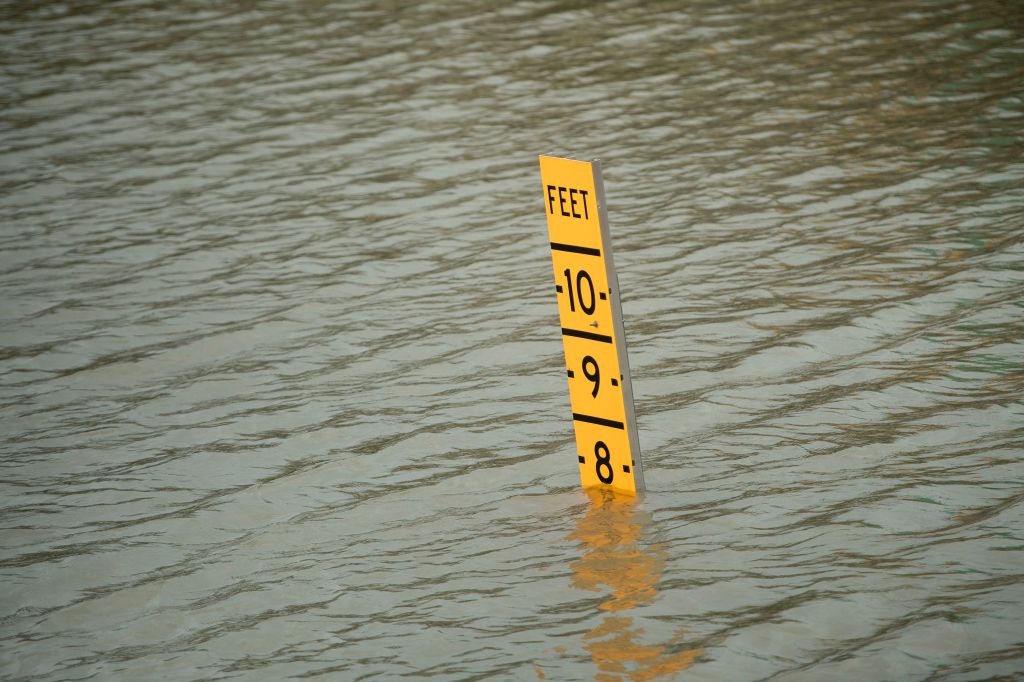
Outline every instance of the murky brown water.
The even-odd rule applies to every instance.
[[[1024,674],[1024,7],[1015,1],[568,3],[532,0],[490,10],[488,3],[254,3],[232,11],[204,3],[10,3],[0,10],[0,405],[0,676],[6,679],[389,679],[972,680]],[[603,160],[649,493],[635,501],[592,499],[579,489],[536,155],[543,152]]]

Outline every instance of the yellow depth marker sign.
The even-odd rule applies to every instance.
[[[556,294],[562,333],[582,487],[605,487],[632,494],[644,490],[644,483],[618,288],[611,249],[600,164],[548,156],[539,156],[541,179],[549,233]]]

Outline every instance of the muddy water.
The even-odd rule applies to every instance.
[[[491,9],[488,3],[260,3],[230,11],[203,3],[16,3],[0,9],[0,675],[6,679],[360,679],[837,680],[986,679],[1024,673],[1024,403],[1024,14],[1016,2],[733,2],[576,4],[533,0]],[[537,166],[539,152],[603,160],[649,493],[635,501],[589,496],[579,490]]]

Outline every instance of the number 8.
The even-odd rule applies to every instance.
[[[606,444],[602,441],[597,441],[594,448],[595,456],[597,457],[596,468],[596,475],[602,483],[608,484],[612,483],[614,473],[610,461],[610,452]],[[602,467],[607,468],[607,476],[602,475]],[[604,454],[600,454],[603,448]]]

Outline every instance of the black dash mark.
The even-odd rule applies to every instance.
[[[619,381],[617,379],[613,378],[611,379],[611,383],[613,386],[617,386],[619,385]]]
[[[595,424],[624,430],[624,425],[622,422],[576,413],[572,413],[573,419],[578,421]]]
[[[552,242],[550,242],[551,249],[554,250],[593,256],[600,256],[601,254],[600,250],[595,248]]]
[[[607,296],[606,293],[602,292],[600,292],[599,295],[600,300],[607,300]]]
[[[624,473],[630,473],[631,470],[629,465],[623,465],[622,468]]]
[[[557,293],[562,293],[563,291],[563,287],[560,285],[556,285],[555,289]]]
[[[565,328],[561,328],[561,331],[564,336],[569,336],[598,341],[606,343],[612,343],[612,339],[610,336],[584,331],[569,329]]]
[[[584,456],[580,455],[578,455],[578,461],[581,463],[585,463],[586,461]]]
[[[567,370],[567,374],[568,378],[574,378],[574,371],[570,369],[571,370]]]

